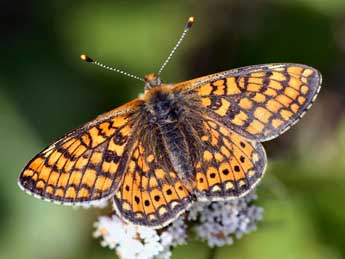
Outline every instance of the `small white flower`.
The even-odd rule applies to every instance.
[[[191,221],[196,221],[199,215],[205,208],[206,207],[212,203],[209,201],[200,201],[198,202],[194,202],[190,208],[189,209],[188,216],[188,220]]]
[[[115,215],[111,217],[100,217],[95,224],[95,229],[94,236],[97,238],[102,238],[101,245],[116,251],[121,259],[153,259],[157,258],[168,259],[171,257],[171,249],[179,245],[187,244],[187,231],[189,227],[193,228],[199,238],[206,241],[210,247],[229,245],[233,243],[235,238],[239,238],[248,233],[256,229],[256,222],[262,219],[263,213],[263,209],[251,204],[256,197],[255,193],[251,193],[244,197],[233,201],[205,202],[195,202],[187,212],[187,216],[183,215],[178,218],[169,226],[158,231],[149,227],[142,226],[138,226],[125,222]]]
[[[179,217],[160,235],[160,242],[162,245],[164,249],[159,254],[156,258],[169,259],[171,256],[171,249],[179,245],[184,245],[187,241],[187,226],[184,221],[183,217]]]
[[[196,225],[194,229],[199,237],[203,240],[207,241],[210,247],[228,245],[233,243],[233,237],[240,238],[242,235],[247,234],[256,229],[256,222],[262,219],[263,211],[262,209],[250,204],[249,203],[256,198],[256,194],[249,194],[243,198],[231,201],[222,201],[210,203],[199,204],[198,212],[192,212],[199,215],[200,224]],[[200,206],[204,206],[201,211]]]
[[[104,200],[94,201],[86,203],[77,204],[73,207],[76,208],[83,208],[88,209],[92,207],[98,208],[102,208],[100,209],[107,207],[109,203],[109,199],[102,199]]]
[[[93,236],[97,238],[102,237],[101,245],[109,247],[111,249],[116,249],[117,254],[123,259],[134,259],[138,258],[143,259],[152,259],[165,249],[160,242],[160,237],[155,230],[148,227],[138,226],[132,224],[126,223],[116,216],[114,215],[111,217],[100,217],[95,224],[96,230]]]

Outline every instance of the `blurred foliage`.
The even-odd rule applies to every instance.
[[[36,200],[20,191],[16,184],[16,178],[27,161],[41,149],[69,130],[137,96],[143,89],[142,83],[80,62],[77,57],[84,52],[103,62],[140,75],[157,70],[174,44],[188,16],[196,15],[196,24],[162,75],[164,81],[175,82],[239,66],[271,62],[298,62],[314,66],[322,72],[324,80],[322,91],[314,106],[296,126],[278,139],[265,144],[269,158],[268,171],[259,188],[259,202],[265,209],[265,218],[256,232],[244,237],[231,246],[211,250],[202,242],[193,242],[174,251],[173,258],[234,258],[238,259],[267,258],[345,258],[345,158],[345,122],[344,111],[345,77],[345,0],[310,0],[198,1],[194,0],[180,1],[16,1],[3,0],[0,4],[1,51],[0,76],[0,133],[2,146],[0,160],[0,225],[1,229],[0,258],[116,258],[111,250],[101,248],[98,241],[92,238],[93,221],[105,211],[96,209],[84,210],[58,206]]]

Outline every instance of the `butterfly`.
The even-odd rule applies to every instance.
[[[244,196],[260,182],[264,174],[267,161],[265,151],[261,143],[275,138],[287,130],[299,120],[311,106],[321,87],[321,74],[314,68],[300,64],[278,63],[243,67],[214,74],[175,84],[166,84],[161,81],[159,76],[153,73],[144,76],[145,91],[143,96],[102,115],[67,134],[51,145],[44,149],[29,162],[19,177],[19,186],[25,191],[42,199],[69,205],[91,203],[107,199],[113,199],[115,210],[121,218],[134,224],[159,228],[167,225],[187,210],[194,201],[211,201],[235,199]],[[82,60],[114,70],[86,56],[82,55]],[[191,26],[192,21],[190,17],[178,44]]]

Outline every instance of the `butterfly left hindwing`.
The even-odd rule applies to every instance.
[[[172,166],[169,160],[169,156],[168,152],[162,143],[162,140],[158,132],[153,129],[148,127],[139,131],[130,157],[128,166],[124,174],[123,182],[116,193],[114,198],[115,208],[124,219],[139,225],[144,225],[154,227],[161,227],[166,225],[187,209],[191,202],[191,197],[189,189],[181,180],[180,176]]]

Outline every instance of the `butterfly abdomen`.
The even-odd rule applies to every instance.
[[[171,92],[169,87],[163,86],[150,90],[149,96],[146,100],[147,117],[151,125],[154,125],[158,130],[161,139],[167,151],[167,155],[173,167],[182,179],[180,180],[185,180],[186,185],[190,185],[190,181],[192,180],[193,171],[189,148],[187,142],[185,133],[181,124],[185,115],[181,103],[182,97],[175,93]]]
[[[172,165],[182,180],[184,181],[187,186],[190,186],[193,178],[193,171],[190,153],[186,139],[183,131],[175,125],[163,125],[160,129],[161,134],[163,142],[166,147],[166,150],[168,150],[168,155],[172,164]]]

